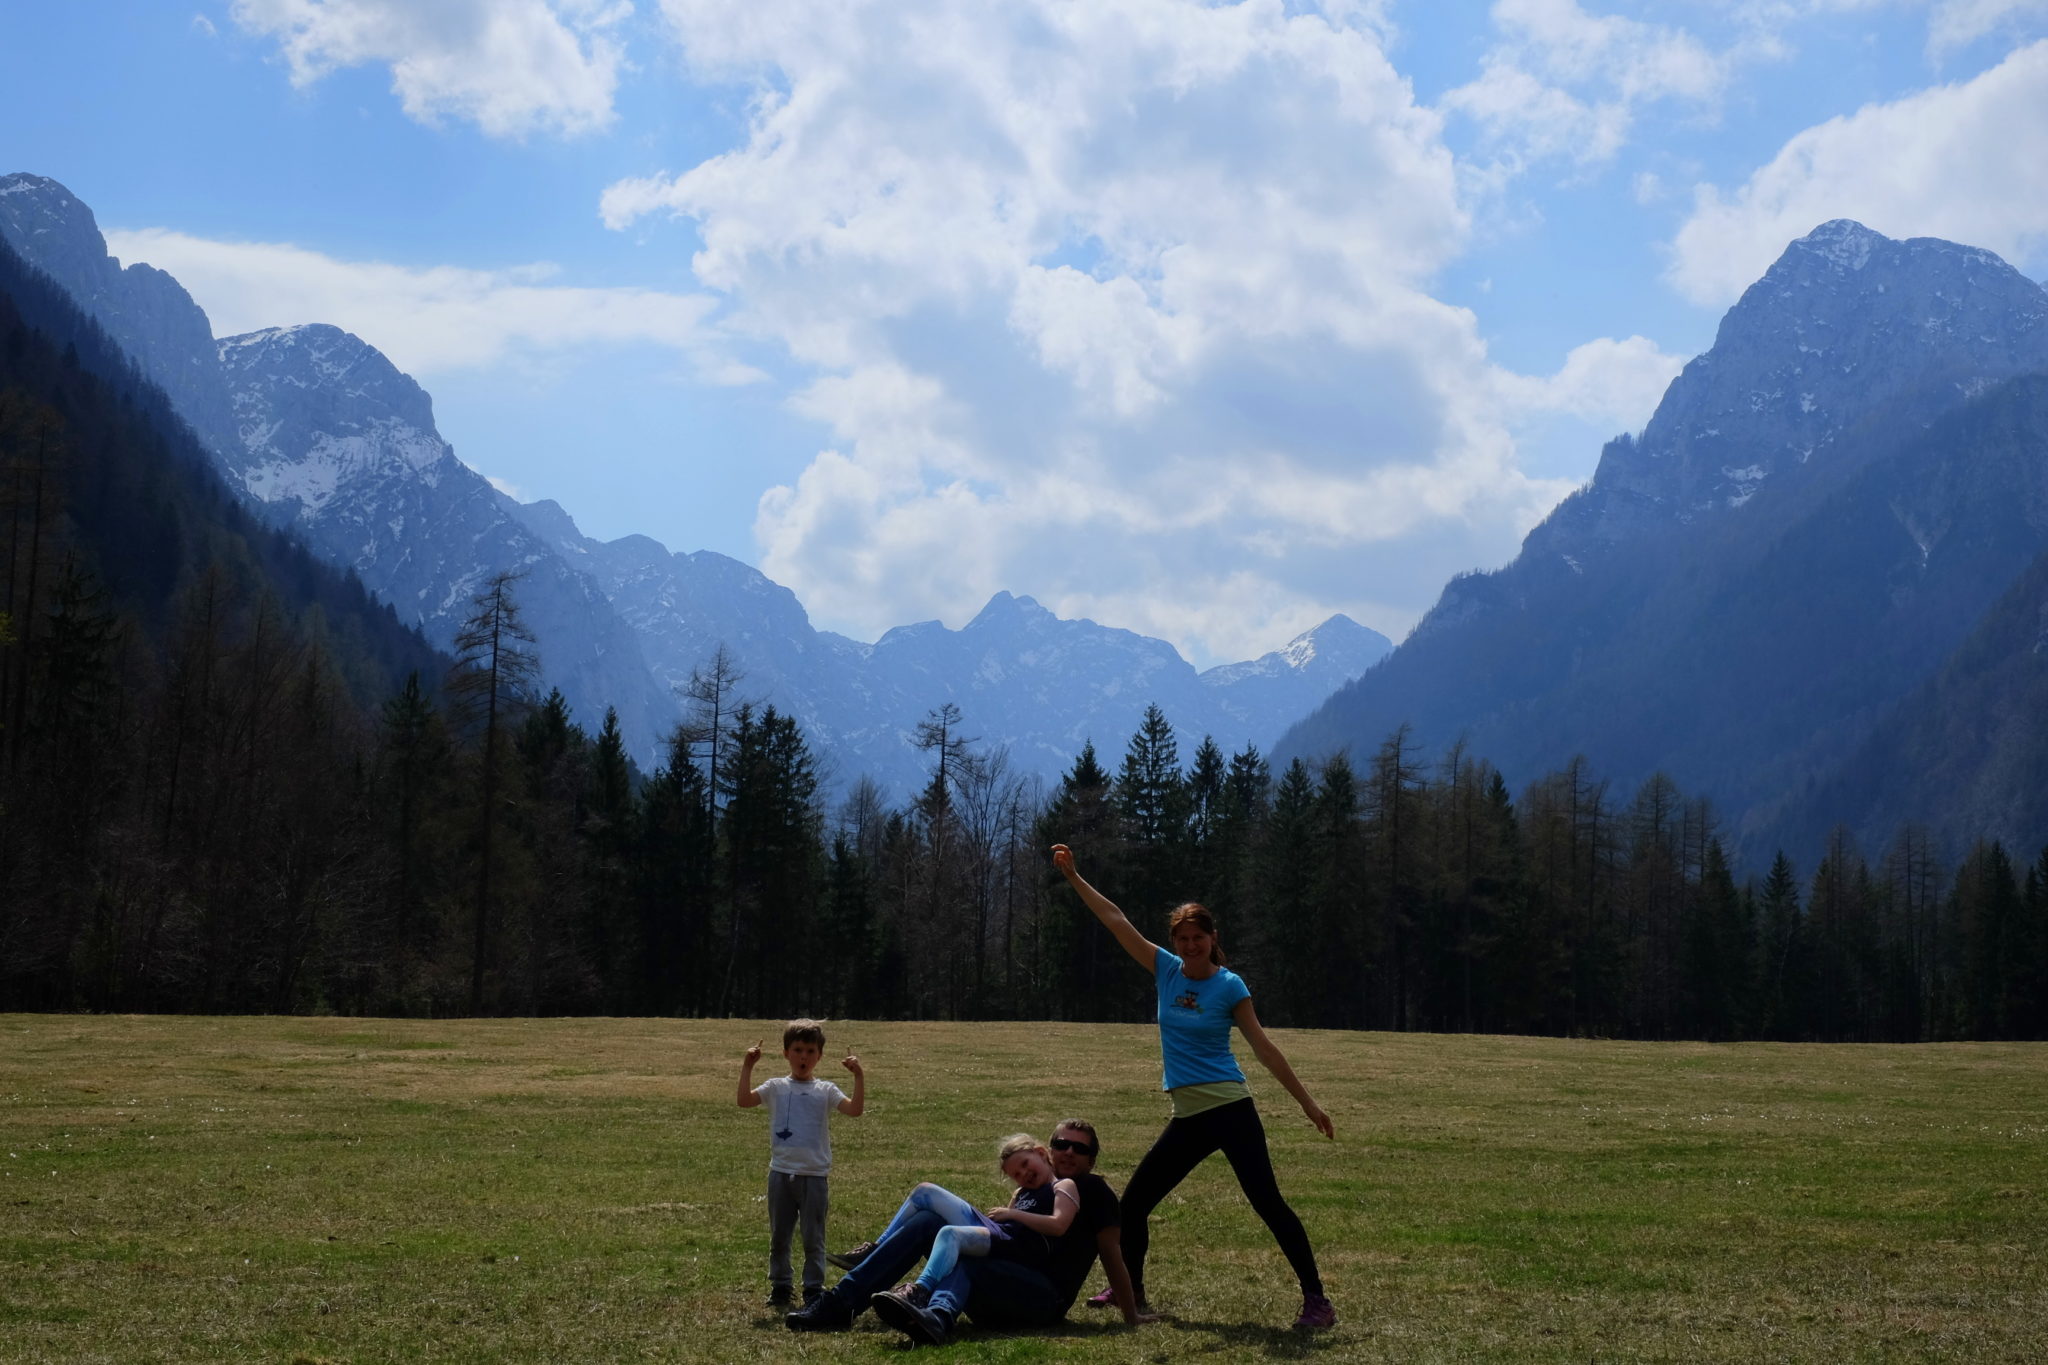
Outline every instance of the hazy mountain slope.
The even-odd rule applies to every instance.
[[[43,616],[15,622],[16,635],[40,650],[55,581],[63,564],[76,553],[119,608],[133,615],[152,644],[170,635],[181,594],[210,570],[219,572],[241,610],[267,598],[326,647],[327,657],[361,703],[374,706],[397,690],[412,670],[436,684],[449,663],[348,573],[318,562],[295,539],[254,519],[237,500],[168,396],[139,372],[122,347],[73,301],[67,290],[0,244],[0,417],[25,444],[15,450],[25,476],[37,461],[46,464],[42,502],[52,513],[37,531],[20,495],[35,485],[16,477],[12,515],[19,576],[9,578],[17,608],[27,595],[31,540],[40,540],[45,578],[37,595]]]
[[[1338,616],[1262,658],[1198,673],[1168,643],[1088,621],[1061,619],[1029,598],[998,592],[975,618],[956,632],[935,621],[897,627],[871,645],[815,629],[795,595],[744,564],[713,552],[673,553],[644,535],[603,542],[584,536],[557,503],[537,502],[517,509],[530,527],[603,586],[617,611],[638,631],[656,677],[680,689],[723,643],[744,674],[740,695],[795,715],[844,777],[867,773],[901,796],[924,782],[926,759],[914,746],[915,726],[930,710],[950,701],[961,708],[968,732],[989,747],[1008,746],[1017,770],[1055,777],[1090,739],[1112,753],[1120,751],[1150,702],[1161,705],[1191,749],[1207,733],[1233,751],[1250,742],[1265,749],[1288,723],[1392,648],[1385,637]]]
[[[561,687],[582,723],[595,728],[607,704],[616,707],[636,758],[652,760],[676,715],[671,697],[647,674],[635,636],[616,619],[604,595],[528,533],[485,480],[454,457],[433,426],[430,398],[372,347],[334,327],[281,327],[216,343],[204,313],[172,277],[145,265],[122,267],[110,255],[89,209],[55,180],[16,173],[0,178],[0,235],[54,280],[124,348],[140,370],[165,391],[233,487],[267,519],[292,526],[327,562],[357,571],[365,584],[445,649],[469,609],[469,596],[494,570],[523,569],[519,597],[536,636],[547,683]]]
[[[123,266],[110,255],[90,209],[54,179],[19,173],[0,176],[0,236],[28,263],[57,283],[167,396],[209,452],[220,458],[236,444],[230,398],[212,357],[213,338],[204,313],[172,276],[146,264]]]
[[[1433,748],[1462,734],[1519,783],[1582,752],[1625,787],[1661,767],[1689,789],[1713,794],[1749,842],[1770,838],[1791,794],[1834,769],[1904,695],[1940,666],[1980,614],[2044,544],[2039,525],[2019,507],[2024,453],[1943,460],[1943,452],[1995,442],[2002,423],[1989,394],[2011,376],[2048,369],[2048,294],[1985,252],[1927,240],[1893,242],[1852,224],[1832,223],[1794,244],[1724,320],[1715,347],[1676,379],[1642,437],[1609,443],[1593,482],[1556,509],[1505,570],[1459,578],[1399,650],[1288,734],[1282,753],[1367,752],[1404,720]]]
[[[536,635],[546,681],[562,690],[582,724],[595,730],[606,706],[615,707],[635,758],[651,763],[678,713],[672,698],[648,673],[638,639],[593,580],[570,565],[510,510],[512,504],[456,457],[435,429],[430,397],[372,346],[336,327],[312,324],[225,338],[218,343],[220,365],[234,399],[240,445],[228,465],[250,496],[304,537],[325,559],[353,567],[368,585],[441,644],[452,642],[486,577],[503,568],[524,573],[516,591],[525,621]]]

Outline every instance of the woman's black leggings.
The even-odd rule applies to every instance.
[[[1149,1244],[1149,1214],[1197,1165],[1219,1149],[1224,1153],[1252,1207],[1269,1228],[1300,1281],[1304,1294],[1321,1294],[1323,1290],[1313,1251],[1301,1221],[1282,1197],[1273,1170],[1263,1127],[1252,1100],[1247,1097],[1189,1117],[1172,1119],[1137,1166],[1123,1196],[1121,1246],[1137,1299],[1144,1303],[1144,1266]]]

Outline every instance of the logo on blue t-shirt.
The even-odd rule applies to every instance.
[[[1195,991],[1189,990],[1184,992],[1171,1002],[1174,1008],[1201,1013],[1202,1009]]]

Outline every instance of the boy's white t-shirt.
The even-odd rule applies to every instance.
[[[793,1175],[829,1175],[832,1161],[828,1121],[840,1102],[848,1098],[835,1083],[814,1077],[806,1082],[785,1076],[772,1078],[756,1087],[753,1093],[761,1098],[768,1110],[771,1144],[770,1170]]]

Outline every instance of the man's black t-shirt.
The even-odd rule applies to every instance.
[[[1066,1232],[1053,1242],[1045,1272],[1061,1297],[1061,1314],[1070,1307],[1093,1267],[1098,1253],[1097,1236],[1103,1229],[1121,1226],[1120,1205],[1117,1195],[1105,1180],[1091,1172],[1073,1177],[1079,1196],[1079,1207]]]

